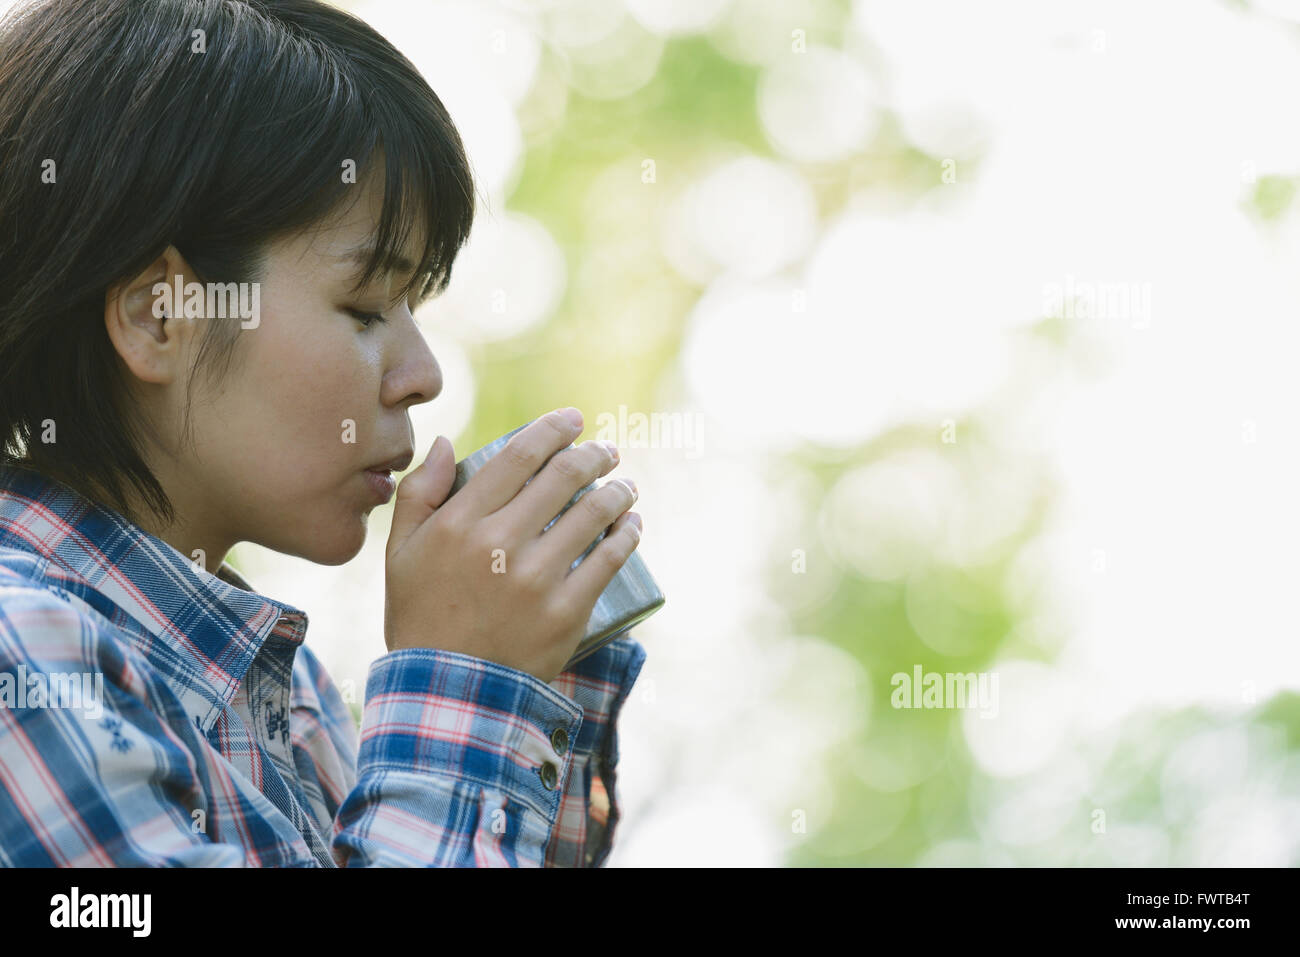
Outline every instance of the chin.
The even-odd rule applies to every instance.
[[[365,541],[364,527],[361,532],[354,540],[343,543],[333,543],[328,547],[322,548],[317,555],[309,556],[311,560],[319,564],[331,566],[341,565],[350,561],[359,554]]]
[[[329,566],[335,566],[344,564],[356,557],[364,545],[366,538],[366,516],[363,514],[360,520],[349,524],[342,522],[328,530],[318,529],[319,534],[309,540],[296,543],[298,547],[293,549],[293,553],[314,563]]]

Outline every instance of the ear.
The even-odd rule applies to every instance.
[[[136,378],[145,383],[167,385],[183,377],[186,371],[187,351],[194,329],[193,321],[184,317],[183,301],[173,302],[178,277],[182,291],[187,281],[197,280],[176,247],[169,245],[165,251],[137,276],[114,285],[107,290],[105,302],[105,323],[109,338],[124,364]],[[169,288],[162,293],[160,284]]]

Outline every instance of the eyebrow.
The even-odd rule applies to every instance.
[[[354,264],[363,267],[374,253],[376,248],[375,244],[371,243],[352,248],[335,258],[337,262]],[[386,258],[382,266],[385,273],[397,272],[402,275],[413,273],[416,265],[402,255],[394,255]]]

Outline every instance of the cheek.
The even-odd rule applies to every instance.
[[[309,352],[299,349],[296,355],[269,369],[261,391],[265,398],[262,414],[272,437],[286,451],[292,448],[296,461],[320,467],[322,479],[343,464],[350,470],[354,460],[371,453],[375,443],[373,432],[378,408],[379,376],[378,366],[351,342],[343,341],[318,342]]]
[[[266,303],[261,327],[248,333],[253,337],[239,383],[239,420],[253,434],[246,436],[258,450],[257,457],[277,475],[282,471],[307,487],[329,488],[337,484],[340,473],[353,471],[353,464],[374,451],[373,427],[378,416],[381,369],[379,352],[355,323],[322,311],[306,311],[300,303]]]

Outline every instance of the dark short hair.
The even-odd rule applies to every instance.
[[[88,493],[135,521],[123,491],[132,486],[146,506],[170,525],[175,516],[172,504],[139,452],[144,426],[125,398],[126,372],[104,326],[105,297],[110,288],[139,274],[172,244],[204,282],[256,282],[264,273],[267,244],[335,213],[360,188],[344,181],[344,162],[354,160],[358,181],[382,157],[385,193],[373,253],[359,274],[356,290],[392,267],[411,235],[426,237],[417,268],[394,302],[413,295],[421,301],[446,289],[454,258],[468,237],[475,211],[473,179],[461,140],[442,103],[409,60],[362,20],[315,0],[41,0],[17,5],[0,23],[0,461],[37,469]],[[238,337],[238,321],[209,322],[194,364],[213,383],[228,371]],[[43,421],[55,422],[56,442],[40,441]],[[54,160],[55,183],[42,181],[49,160]]]

